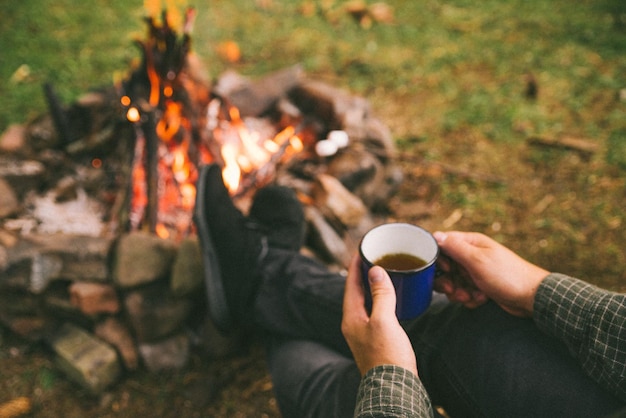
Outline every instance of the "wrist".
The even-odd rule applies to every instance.
[[[527,277],[528,277],[526,292],[522,299],[523,303],[521,307],[523,311],[524,316],[531,317],[533,314],[534,308],[534,304],[538,289],[545,278],[550,274],[549,271],[543,269],[536,266],[532,266],[532,268]]]
[[[509,290],[492,296],[492,298],[502,309],[511,314],[518,317],[532,317],[534,309],[535,298],[540,285],[550,272],[530,264],[530,268],[522,274],[517,276],[519,279],[508,278],[510,285]]]

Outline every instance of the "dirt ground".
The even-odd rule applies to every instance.
[[[44,349],[21,340],[3,330],[1,335],[0,368],[0,391],[6,403],[0,405],[0,414],[3,418],[16,417],[155,417],[280,417],[265,364],[263,352],[259,344],[255,344],[248,350],[221,360],[210,360],[201,353],[194,353],[186,370],[178,372],[153,374],[140,372],[127,376],[110,390],[99,396],[91,395],[66,379],[56,368],[49,353]],[[31,412],[21,415],[3,415],[11,406],[10,402],[18,400],[27,397]]]

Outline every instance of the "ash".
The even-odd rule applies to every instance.
[[[61,233],[90,236],[100,236],[104,228],[102,220],[103,214],[103,208],[98,202],[88,196],[86,192],[78,187],[77,191],[76,199],[65,202],[57,202],[55,192],[49,192],[43,196],[34,197],[32,215],[38,222],[37,231],[41,233]]]

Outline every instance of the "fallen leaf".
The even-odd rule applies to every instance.
[[[0,418],[16,418],[23,415],[30,413],[31,409],[31,403],[29,399],[25,397],[20,397],[4,403],[0,405]]]
[[[241,52],[238,44],[234,41],[224,41],[218,45],[217,50],[218,53],[221,58],[231,63],[238,62],[241,58]]]

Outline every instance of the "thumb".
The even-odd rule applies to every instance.
[[[442,251],[453,259],[462,264],[474,254],[476,244],[479,244],[479,238],[478,234],[458,232],[449,232],[445,233],[437,231],[433,235]]]
[[[396,300],[396,295],[394,286],[387,272],[382,268],[378,266],[375,266],[370,269],[368,276],[369,283],[372,296],[372,317],[380,315],[388,315],[393,314],[395,318]]]

